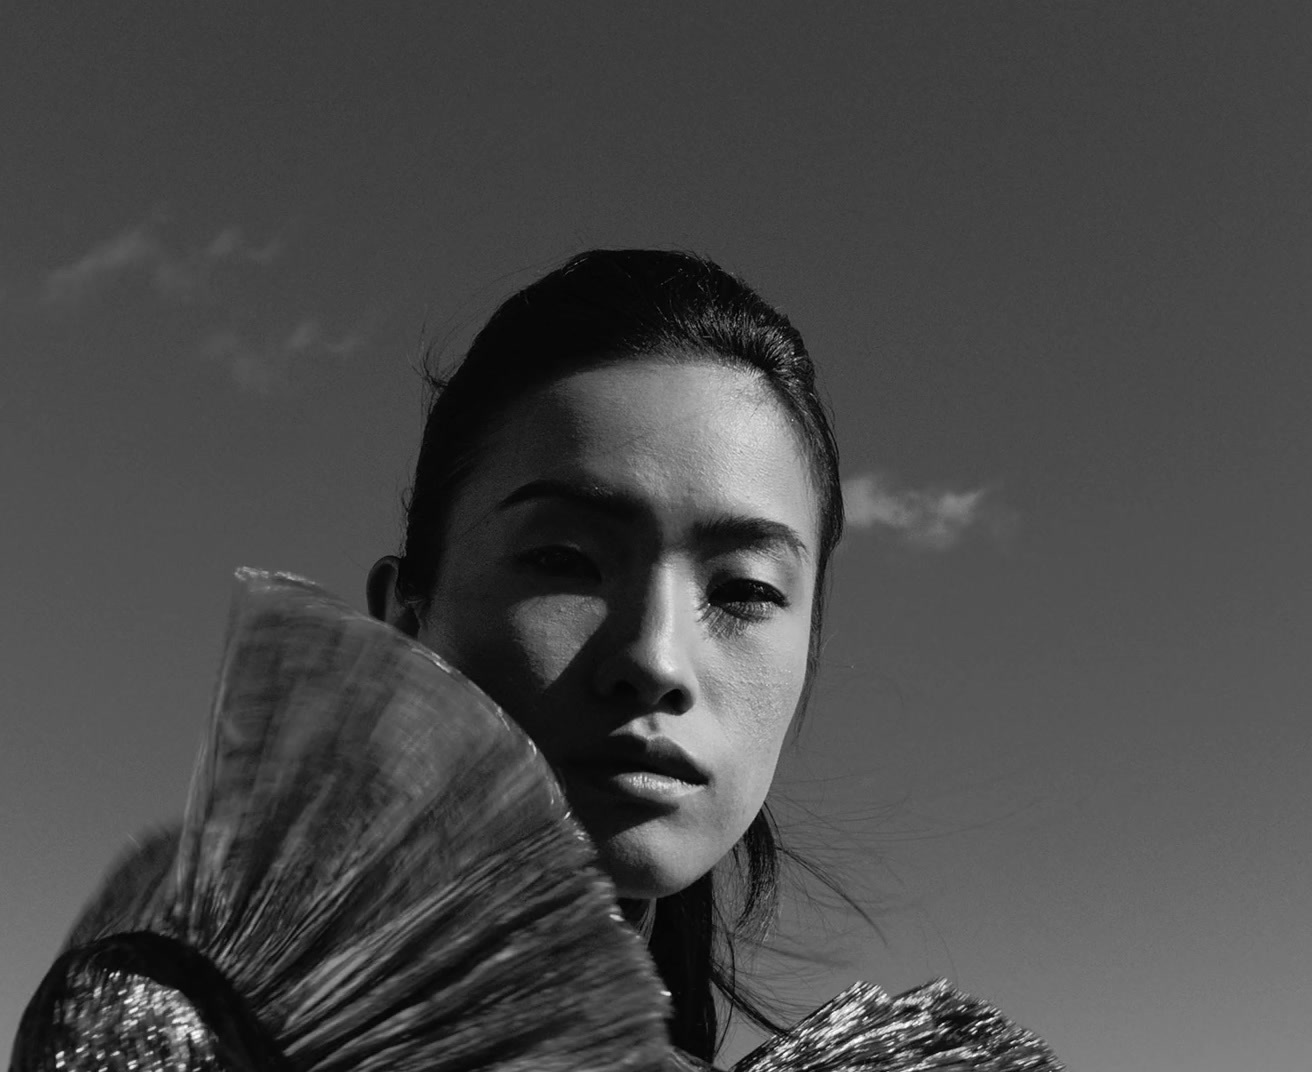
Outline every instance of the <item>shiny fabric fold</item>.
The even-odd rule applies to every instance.
[[[940,980],[893,998],[873,984],[857,983],[803,1020],[793,1030],[770,1039],[734,1065],[733,1072],[982,1072],[1061,1072],[1062,1067],[1046,1044],[1037,1036],[1015,1025],[997,1010]]]
[[[73,950],[123,931],[148,931],[183,944],[217,967],[293,1067],[304,1072],[609,1069],[635,1071],[660,1068],[670,1052],[664,1026],[668,1001],[639,937],[622,920],[609,884],[535,746],[485,696],[425,648],[296,578],[242,570],[210,723],[180,830],[156,834],[119,864],[72,932]],[[204,1038],[188,997],[154,979],[74,957],[63,996],[27,1019],[14,1051],[14,1072],[175,1072],[212,1066],[215,1032]],[[172,1008],[178,1018],[169,1057],[152,1064],[129,1037],[149,1019],[156,1043]],[[70,1028],[97,1044],[77,1045]]]

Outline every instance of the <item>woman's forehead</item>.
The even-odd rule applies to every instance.
[[[579,373],[550,386],[536,401],[545,425],[557,425],[568,434],[575,450],[617,449],[629,455],[649,454],[664,459],[686,454],[693,458],[702,450],[757,452],[770,449],[776,439],[788,440],[788,433],[777,404],[763,385],[744,371],[704,364],[681,366],[654,365],[608,366]]]
[[[770,516],[814,534],[816,506],[806,454],[783,407],[760,377],[747,371],[707,361],[679,363],[656,359],[597,365],[556,381],[513,405],[492,434],[472,480],[486,496],[511,495],[523,484],[548,480],[604,487],[661,508]]]

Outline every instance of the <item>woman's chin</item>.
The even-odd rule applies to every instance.
[[[699,866],[703,854],[673,833],[650,828],[658,824],[649,823],[611,834],[596,842],[600,864],[611,878],[621,899],[646,900],[671,896],[690,886],[714,864],[713,860],[705,867]]]
[[[636,793],[618,792],[605,783],[599,787],[590,780],[566,777],[564,783],[573,813],[595,844],[601,866],[610,876],[621,899],[647,900],[671,896],[689,887],[712,868],[734,846],[733,823],[725,820],[707,786],[691,786],[682,791],[649,799]]]

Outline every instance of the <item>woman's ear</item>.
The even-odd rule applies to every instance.
[[[366,597],[369,613],[376,618],[386,622],[410,637],[417,637],[420,625],[418,615],[410,604],[402,600],[399,592],[400,560],[396,556],[388,555],[379,559],[370,570],[366,584]]]

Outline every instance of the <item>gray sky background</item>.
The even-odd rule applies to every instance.
[[[361,603],[365,569],[399,540],[399,498],[417,447],[421,408],[414,366],[426,338],[453,353],[502,296],[581,248],[640,244],[696,248],[740,272],[793,315],[821,365],[837,414],[856,525],[839,557],[822,686],[780,781],[793,842],[837,862],[854,892],[877,903],[885,939],[802,912],[800,933],[846,958],[786,977],[785,992],[812,1006],[859,976],[896,990],[945,974],[1045,1035],[1074,1069],[1126,1072],[1307,1069],[1312,1049],[1312,874],[1308,710],[1312,305],[1312,11],[1306,4],[1068,3],[392,5],[9,4],[0,31],[0,575],[0,910],[0,1039],[8,1046],[19,1010],[102,869],[135,830],[179,811],[219,652],[233,566],[296,570]]]

